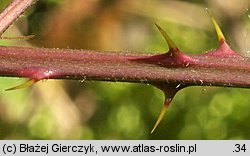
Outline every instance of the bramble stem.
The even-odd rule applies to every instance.
[[[188,85],[207,85],[231,87],[250,87],[250,59],[242,57],[231,57],[223,58],[210,55],[206,56],[202,55],[190,55],[196,62],[192,65],[187,65],[187,67],[167,67],[163,66],[157,62],[153,63],[138,60],[155,56],[155,54],[118,52],[104,52],[83,50],[61,49],[32,48],[16,47],[8,47],[0,46],[0,76],[18,76],[32,78],[39,80],[45,78],[89,80],[118,81],[152,83],[165,83],[174,86],[179,84]]]

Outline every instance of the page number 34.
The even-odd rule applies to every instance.
[[[244,144],[235,144],[235,148],[234,148],[233,152],[246,152],[246,145]]]

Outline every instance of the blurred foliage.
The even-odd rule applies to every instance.
[[[164,97],[160,90],[145,84],[134,84],[130,83],[83,81],[75,81],[49,80],[40,82],[29,88],[8,92],[0,92],[0,139],[7,139],[250,139],[249,127],[250,111],[250,90],[242,89],[215,87],[189,87],[179,92],[174,99],[167,115],[155,132],[151,136],[150,131],[161,109]],[[167,52],[167,47],[161,35],[154,26],[155,21],[164,28],[182,50],[189,54],[202,53],[217,46],[216,36],[205,10],[208,7],[222,27],[232,47],[244,55],[248,55],[250,48],[248,44],[250,40],[249,29],[250,22],[248,9],[249,0],[234,0],[230,1],[212,0],[184,0],[180,1],[174,0],[170,1],[166,0],[139,0],[135,1],[131,0],[64,0],[60,1],[54,0],[42,0],[30,9],[3,35],[10,36],[15,36],[35,34],[34,38],[27,41],[23,40],[4,40],[0,41],[2,45],[88,49],[120,51],[125,50],[141,52],[145,51],[159,53]],[[0,86],[2,90],[20,83],[25,80],[18,78],[0,78]],[[5,0],[0,5],[2,9],[9,1]]]

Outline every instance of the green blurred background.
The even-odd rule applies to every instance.
[[[25,89],[7,92],[0,91],[0,139],[7,139],[250,139],[250,90],[244,89],[213,87],[189,87],[179,92],[174,99],[167,115],[163,121],[152,135],[150,133],[162,106],[164,98],[162,92],[153,87],[143,84],[121,83],[87,81],[59,80],[45,80]],[[34,38],[27,40],[1,40],[1,45],[59,48],[87,49],[115,51],[147,52],[164,53],[168,48],[160,34],[154,26],[155,21],[165,29],[181,49],[189,54],[203,53],[217,47],[217,38],[205,8],[209,8],[223,30],[232,48],[236,50],[243,55],[248,56],[250,51],[250,21],[248,7],[250,3],[249,0],[171,0],[49,0],[42,0],[29,10],[3,35],[7,37],[36,34]],[[21,83],[26,80],[19,78],[2,78],[0,80],[0,89],[3,90]],[[1,9],[8,4],[10,0],[0,0]]]

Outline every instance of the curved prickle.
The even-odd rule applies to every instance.
[[[166,84],[157,84],[155,85],[154,86],[163,91],[165,98],[164,104],[158,117],[156,122],[153,127],[151,131],[151,135],[153,133],[158,126],[162,120],[164,116],[167,112],[168,108],[170,105],[173,99],[177,92],[184,88],[186,86],[179,84],[176,86],[169,86]]]
[[[140,61],[158,65],[166,67],[175,67],[173,68],[180,67],[186,67],[194,63],[195,61],[193,58],[185,54],[178,49],[178,48],[168,35],[159,25],[155,24],[158,29],[161,33],[166,41],[169,48],[169,51],[163,54],[156,55],[148,57],[141,58],[131,59],[131,61]]]
[[[207,11],[207,12],[209,15],[212,21],[214,27],[217,34],[218,40],[220,42],[225,41],[225,38],[223,33],[218,24],[214,18],[208,10]]]
[[[156,26],[163,36],[166,41],[169,48],[170,53],[172,50],[173,52],[178,51],[178,49],[176,45],[175,44],[168,35],[159,25],[155,23]]]
[[[164,104],[158,117],[156,122],[153,127],[151,131],[151,135],[153,133],[158,126],[162,120],[168,109],[168,105]]]
[[[240,55],[230,48],[230,47],[227,43],[223,33],[218,24],[209,11],[206,12],[208,13],[210,17],[216,32],[219,43],[219,47],[216,49],[205,54],[206,55],[216,56],[221,57],[236,57],[240,56]]]
[[[5,91],[9,91],[14,90],[25,88],[30,86],[41,80],[48,79],[48,78],[52,78],[57,75],[59,74],[55,72],[54,71],[38,67],[33,67],[31,68],[24,68],[17,71],[17,74],[21,77],[25,77],[29,78],[29,80],[21,84],[11,88],[5,89]]]
[[[21,84],[14,87],[9,88],[4,90],[5,91],[10,91],[24,88],[28,87],[34,84],[35,82],[36,84],[36,81],[32,79],[29,80]]]

